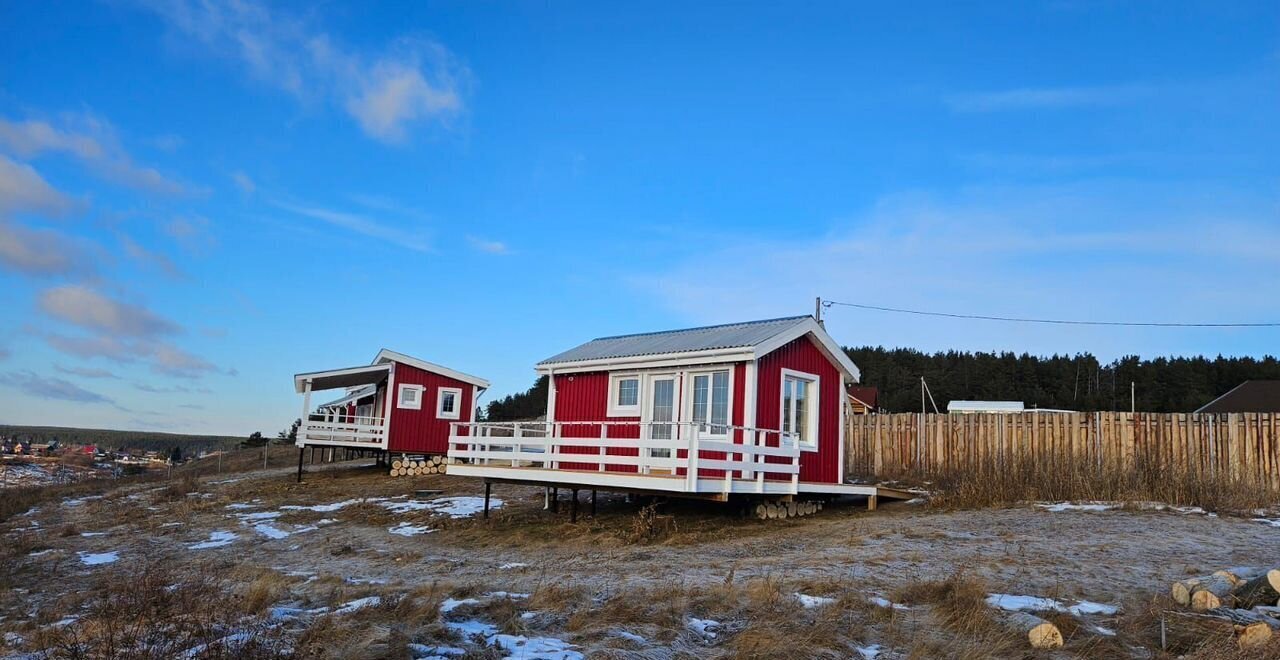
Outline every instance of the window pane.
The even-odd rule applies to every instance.
[[[708,418],[707,404],[708,400],[709,378],[707,375],[698,375],[694,377],[692,418],[694,422],[705,423]]]
[[[710,430],[712,434],[722,435],[727,433],[728,416],[729,380],[729,372],[714,372],[712,379],[711,413],[710,418],[712,425]]]
[[[639,380],[634,378],[628,378],[618,380],[618,387],[616,405],[621,406],[638,406]]]
[[[442,411],[448,413],[454,412],[456,403],[455,398],[455,393],[451,392],[444,392],[442,395]]]
[[[674,380],[669,379],[653,380],[652,387],[652,394],[651,419],[654,423],[650,428],[650,437],[654,439],[668,440],[673,438],[673,425],[661,423],[673,421],[674,405]],[[669,458],[669,450],[661,449],[655,449],[651,455]]]
[[[785,378],[783,384],[782,424],[781,429],[784,434],[792,432],[793,404],[793,398],[792,393],[794,380],[790,378]]]
[[[808,417],[808,399],[807,395],[808,391],[809,383],[803,380],[795,380],[795,419],[794,423],[797,434],[801,442],[808,442],[812,440]]]

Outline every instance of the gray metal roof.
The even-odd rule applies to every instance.
[[[707,350],[754,347],[781,333],[811,318],[809,315],[667,331],[598,338],[539,362],[539,366],[544,365],[594,360],[668,354]]]

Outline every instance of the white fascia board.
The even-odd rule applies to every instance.
[[[774,336],[756,346],[754,352],[754,358],[758,359],[807,334],[812,336],[818,348],[854,382],[860,382],[860,371],[839,345],[816,320],[809,318],[780,332]]]
[[[383,362],[399,362],[420,369],[479,387],[486,390],[490,387],[490,381],[454,370],[400,353],[382,348],[372,363],[377,364]]]
[[[295,375],[295,389],[298,394],[304,391],[306,381],[326,377],[330,377],[370,373],[387,370],[389,366],[385,364],[373,364],[363,366],[323,371],[302,373]]]
[[[535,367],[536,372],[543,375],[551,373],[576,373],[593,371],[634,370],[652,369],[705,364],[737,362],[753,360],[751,349],[735,348],[670,353],[617,358],[611,358],[544,364]]]

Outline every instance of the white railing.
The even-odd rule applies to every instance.
[[[300,430],[300,440],[307,442],[355,442],[381,445],[385,443],[386,435],[386,427],[381,416],[358,416],[333,413],[311,413]]]
[[[593,469],[597,471],[658,476],[684,476],[688,492],[708,491],[700,484],[710,478],[723,480],[714,490],[732,493],[734,479],[754,481],[758,492],[764,492],[764,481],[790,480],[792,492],[798,492],[800,448],[794,436],[779,431],[729,425],[715,426],[692,422],[654,422],[592,421],[588,422],[456,422],[451,424],[448,455],[451,460],[480,465],[553,469]],[[621,449],[636,450],[634,455],[609,452]],[[709,471],[723,471],[723,475],[708,475]],[[722,453],[723,457],[712,457],[708,453]]]

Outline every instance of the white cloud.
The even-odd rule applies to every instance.
[[[0,155],[0,216],[22,212],[30,212],[53,216],[65,214],[74,207],[73,201],[49,185],[34,168],[26,164],[17,162]]]
[[[50,153],[67,154],[81,161],[94,173],[111,182],[128,187],[162,194],[175,195],[189,192],[186,186],[165,176],[153,168],[137,165],[120,144],[113,127],[105,121],[88,114],[64,114],[60,126],[54,126],[50,121],[35,119],[16,121],[0,118],[0,148],[23,158],[31,158]]]
[[[0,374],[0,384],[7,385],[34,397],[82,403],[112,403],[111,399],[84,389],[63,379],[41,376],[29,371],[21,371]]]
[[[954,94],[944,99],[954,111],[975,113],[1038,109],[1048,109],[1115,106],[1128,104],[1141,99],[1152,91],[1149,87],[1140,85],[1027,88]]]
[[[277,201],[272,203],[282,209],[338,227],[397,245],[404,248],[424,253],[431,251],[431,244],[421,232],[406,231],[382,223],[361,215],[317,207],[299,205]]]
[[[117,379],[120,377],[108,370],[98,368],[80,367],[66,367],[61,365],[55,364],[54,369],[60,373],[87,378],[102,379]]]
[[[176,334],[181,330],[175,323],[159,316],[141,306],[110,299],[87,287],[80,285],[65,285],[44,291],[39,297],[39,306],[47,315],[90,331],[103,333],[114,337],[137,338],[151,338]]]
[[[53,276],[86,275],[93,273],[95,260],[89,250],[76,240],[54,231],[30,229],[0,221],[0,267],[30,276]]]
[[[234,58],[243,64],[254,78],[309,102],[315,96],[332,98],[355,119],[366,134],[382,142],[396,143],[405,140],[410,125],[434,122],[446,123],[464,110],[463,89],[471,74],[441,45],[425,39],[398,39],[383,55],[372,57],[337,45],[328,35],[298,18],[251,1],[224,3],[198,2],[183,0],[140,0],[140,4],[161,16],[169,25],[186,39],[176,44],[178,48],[194,43],[220,56]]]
[[[488,240],[473,236],[469,236],[466,240],[477,250],[491,254],[503,255],[509,253],[509,248],[504,242]]]
[[[123,233],[118,233],[117,237],[126,255],[135,261],[144,265],[158,270],[173,279],[185,279],[186,275],[176,263],[169,256],[148,249]]]

